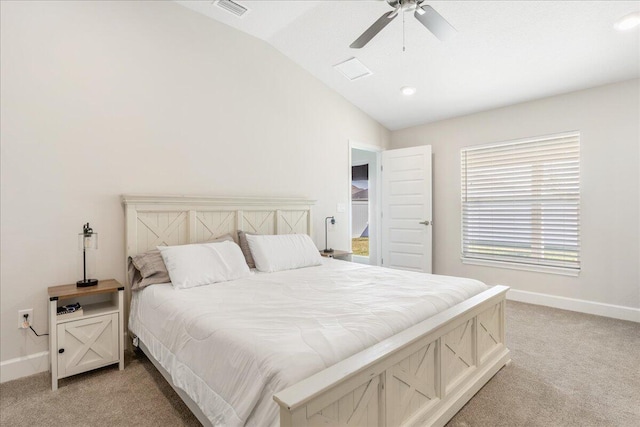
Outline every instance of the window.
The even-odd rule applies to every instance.
[[[576,275],[580,268],[579,210],[580,202],[579,168],[580,154],[579,132],[466,148],[461,150],[462,192],[462,262],[498,262],[507,267],[544,269]]]

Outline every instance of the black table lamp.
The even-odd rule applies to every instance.
[[[98,233],[95,233],[89,225],[89,223],[84,224],[82,233],[79,233],[79,249],[82,250],[83,256],[83,280],[77,281],[77,287],[86,287],[98,285],[98,279],[87,279],[87,273],[86,250],[97,250],[98,246]]]
[[[325,218],[325,249],[322,251],[325,253],[333,253],[334,251],[333,249],[329,248],[328,249],[327,240],[328,221],[329,219],[332,225],[336,223],[335,218],[332,216]]]

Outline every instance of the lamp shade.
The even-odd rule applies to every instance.
[[[325,218],[325,249],[322,251],[325,253],[333,253],[334,251],[333,249],[329,248],[328,247],[328,242],[327,244],[328,238],[327,234],[328,228],[328,222],[329,222],[333,225],[336,223],[335,218],[332,216]]]
[[[83,280],[77,281],[76,284],[79,287],[95,286],[98,282],[98,279],[87,278],[88,272],[88,265],[92,264],[91,259],[87,260],[87,251],[97,250],[98,246],[98,234],[94,232],[89,223],[83,224],[83,231],[78,234],[78,242],[79,246],[78,248],[82,253],[83,276]]]
[[[98,250],[98,233],[92,232],[88,233],[78,233],[78,248],[80,251],[87,250]]]

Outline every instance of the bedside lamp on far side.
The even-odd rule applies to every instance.
[[[325,253],[333,253],[334,251],[333,249],[329,248],[328,249],[327,238],[328,224],[328,220],[330,220],[330,221],[333,226],[336,222],[334,217],[330,216],[325,218],[325,249],[322,251]]]
[[[95,233],[89,225],[89,223],[83,224],[83,232],[78,234],[79,242],[79,250],[82,250],[83,256],[83,280],[77,281],[77,287],[86,287],[98,285],[98,279],[87,279],[87,265],[86,254],[87,250],[97,250],[98,246],[98,233]]]

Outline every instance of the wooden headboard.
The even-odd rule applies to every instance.
[[[217,197],[167,196],[123,195],[122,200],[125,210],[125,231],[126,257],[141,253],[162,245],[174,245],[204,242],[228,233],[237,239],[237,230],[265,234],[281,234],[304,233],[312,236],[312,221],[311,208],[315,204],[314,200],[282,198],[239,198]],[[125,293],[126,303],[125,318],[128,319],[131,298],[130,279],[126,270],[126,289]]]
[[[125,209],[126,257],[147,251],[161,245],[175,245],[204,242],[228,233],[236,238],[237,230],[263,234],[280,234],[303,233],[311,235],[312,227],[311,209],[315,201],[311,200],[280,198],[242,198],[175,196],[151,196],[125,195],[121,199]]]

